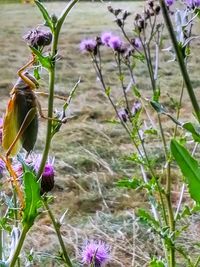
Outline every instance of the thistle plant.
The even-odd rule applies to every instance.
[[[0,155],[0,177],[5,180],[9,172],[11,177],[12,187],[12,192],[11,197],[2,191],[1,194],[1,213],[0,236],[0,266],[21,266],[20,254],[23,248],[24,242],[31,227],[36,223],[36,219],[43,210],[47,211],[54,227],[57,235],[61,250],[60,256],[54,256],[67,266],[72,267],[72,263],[67,252],[60,230],[63,223],[55,218],[49,206],[49,198],[47,193],[53,189],[54,185],[54,177],[55,173],[53,163],[50,159],[49,152],[52,139],[59,130],[63,123],[67,123],[68,119],[65,114],[79,82],[72,89],[68,97],[60,98],[65,101],[58,113],[54,114],[54,99],[55,95],[54,91],[58,48],[58,43],[61,29],[67,16],[78,0],[72,0],[65,8],[60,16],[50,15],[42,3],[36,0],[35,4],[38,8],[44,20],[44,27],[34,29],[23,37],[30,49],[30,54],[33,58],[33,76],[26,72],[22,73],[19,71],[20,77],[12,91],[11,96],[16,94],[16,90],[30,90],[28,98],[28,101],[36,101],[36,96],[32,93],[30,85],[34,87],[38,87],[40,77],[42,74],[39,70],[44,69],[48,72],[49,76],[48,105],[47,118],[47,130],[44,148],[41,155],[35,155],[33,151],[37,136],[37,128],[38,126],[34,109],[30,109],[19,127],[19,131],[11,147],[4,158],[3,154]],[[4,120],[0,120],[1,127],[0,130],[0,143],[4,148],[10,133],[6,133],[5,131],[11,122],[14,126],[18,123],[10,120],[9,114],[13,112],[8,108]],[[19,138],[22,142],[23,148],[29,152],[28,155],[20,152],[10,161],[9,155],[12,155],[12,151]],[[51,45],[51,51],[48,53],[45,47]],[[14,114],[16,120],[24,114]],[[32,126],[28,136],[25,136],[25,132]],[[38,101],[38,106],[39,112],[41,108]],[[29,97],[33,95],[33,100]],[[26,102],[21,104],[25,106]],[[27,66],[31,66],[30,62]],[[10,245],[7,244],[10,240]],[[25,262],[22,262],[23,267]]]
[[[180,3],[179,8],[174,8],[174,1],[155,1],[151,0],[146,3],[143,12],[132,15],[129,11],[108,6],[108,11],[113,15],[116,25],[121,31],[120,36],[109,31],[101,33],[95,37],[90,36],[81,42],[80,51],[89,56],[100,84],[115,113],[115,119],[109,120],[115,124],[121,124],[129,137],[134,151],[128,158],[136,167],[136,176],[123,178],[116,185],[134,190],[144,190],[148,199],[150,210],[138,208],[137,213],[138,219],[149,227],[150,231],[159,237],[162,253],[154,252],[149,263],[151,267],[166,266],[170,267],[179,266],[199,266],[200,259],[198,251],[195,255],[179,242],[179,238],[188,228],[183,219],[190,216],[199,211],[200,194],[199,193],[200,183],[199,162],[193,157],[198,148],[199,138],[199,106],[188,71],[188,63],[192,58],[192,50],[191,43],[198,37],[193,34],[194,23],[198,23],[199,15],[199,1],[187,1]],[[168,51],[172,61],[177,62],[182,78],[182,83],[179,96],[175,99],[170,98],[174,109],[170,110],[162,103],[164,90],[161,85],[160,74],[162,67],[160,54]],[[111,75],[106,71],[104,57],[105,50],[109,51],[114,65],[114,71],[118,78],[118,91],[122,90],[118,99],[115,93],[116,88],[111,87],[110,82]],[[151,89],[151,96],[147,97],[137,81],[137,68],[142,65],[146,66],[148,75],[143,78],[148,80],[148,85]],[[184,114],[180,113],[183,105],[183,94],[186,88],[191,104],[191,108],[195,118],[190,122],[184,122]],[[161,166],[156,164],[156,155],[152,156],[149,146],[150,142],[159,144],[159,157],[163,158]],[[174,183],[178,184],[180,189],[178,202],[173,202],[173,193]],[[167,119],[173,123],[173,130],[171,134],[165,129],[166,125],[163,121]],[[167,50],[164,38],[166,28],[172,43]],[[183,200],[185,192],[189,192],[191,198],[189,207]],[[130,17],[134,23],[134,29],[127,28],[127,21]],[[178,175],[177,165],[180,169],[183,179],[177,179]]]

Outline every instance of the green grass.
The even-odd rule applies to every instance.
[[[143,266],[148,260],[150,256],[144,251],[148,248],[153,250],[158,249],[156,241],[152,244],[147,237],[146,229],[136,222],[134,212],[137,207],[146,205],[146,200],[143,193],[115,188],[115,183],[120,177],[137,174],[135,167],[129,162],[122,159],[133,150],[124,131],[119,125],[112,126],[105,121],[112,118],[114,114],[105,97],[101,92],[100,85],[97,81],[89,59],[79,51],[79,44],[82,39],[88,37],[94,37],[104,31],[110,31],[119,32],[113,21],[112,15],[107,11],[106,4],[81,2],[73,10],[64,25],[61,36],[58,53],[61,57],[57,69],[56,90],[58,94],[67,95],[75,82],[81,77],[81,82],[70,110],[75,117],[68,124],[63,126],[61,130],[54,139],[52,145],[52,153],[55,157],[56,169],[56,184],[53,194],[56,198],[51,205],[59,218],[67,208],[68,212],[63,230],[66,243],[73,252],[75,256],[79,256],[78,248],[86,238],[101,238],[113,246],[113,261],[110,266],[129,266],[135,256],[135,266]],[[30,52],[23,41],[22,37],[27,31],[43,22],[35,7],[31,5],[15,4],[3,5],[1,7],[0,26],[0,92],[1,100],[0,111],[3,115],[9,96],[9,92],[17,78],[17,70],[30,58]],[[57,247],[57,241],[47,216],[43,214],[33,229],[26,244],[26,248],[33,247],[36,252],[47,252],[52,253]],[[171,97],[177,97],[181,82],[176,63],[168,63],[169,56],[164,53],[163,58],[160,84],[164,103],[169,104],[168,92]],[[151,97],[150,84],[147,75],[147,67],[142,63],[136,71],[138,85],[143,90],[145,97]],[[105,59],[106,67],[104,71],[109,73],[109,81],[113,86],[113,91],[117,98],[120,94],[119,87],[113,67],[110,63],[112,56],[107,54]],[[114,6],[134,11],[141,10],[142,2],[117,2]],[[44,143],[45,121],[41,121],[36,151],[41,152]],[[156,165],[162,157],[159,143],[155,141],[149,145],[149,151],[157,155]],[[195,64],[189,66],[195,88],[199,88],[199,76],[198,69]],[[58,15],[63,8],[65,3],[48,3],[47,8]],[[46,91],[47,76],[45,72],[41,83],[41,90]],[[184,99],[185,104],[183,110],[191,109],[186,93]],[[131,35],[133,19],[129,18],[127,26]],[[168,119],[164,118],[168,132],[172,128]],[[40,98],[43,108],[47,103],[46,98]],[[61,107],[61,101],[55,100],[55,108]],[[197,41],[194,51],[198,51],[200,45]],[[39,257],[41,261],[38,266],[42,266],[43,260]],[[189,119],[192,115],[187,113]],[[152,118],[157,117],[152,113]]]

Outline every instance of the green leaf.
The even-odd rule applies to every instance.
[[[37,79],[35,80],[40,80],[41,76],[40,78],[39,68],[38,67],[34,69],[34,77]]]
[[[158,102],[156,101],[150,101],[151,106],[156,110],[156,112],[160,113],[161,114],[166,114],[167,112],[168,111],[164,108],[165,107]]]
[[[124,179],[120,180],[115,184],[119,187],[127,188],[132,189],[136,189],[140,187],[142,183],[141,184],[141,180],[134,178],[132,179]]]
[[[153,100],[157,102],[159,101],[160,95],[160,88],[157,88],[154,92],[153,96]]]
[[[152,258],[152,262],[151,260],[149,267],[165,267],[165,264],[161,261],[154,258],[153,260]]]
[[[141,98],[141,94],[140,94],[139,90],[136,85],[133,85],[132,89],[135,96],[139,98]]]
[[[35,2],[40,11],[41,12],[46,23],[46,27],[47,25],[53,32],[54,26],[52,20],[48,12],[42,3],[37,0],[35,0]]]
[[[73,7],[79,0],[71,0],[68,4],[64,9],[59,18],[57,22],[57,26],[56,28],[57,34],[59,33],[63,23],[64,23],[65,20],[67,16]]]
[[[34,221],[38,214],[38,212],[37,210],[41,204],[40,187],[39,183],[37,181],[35,174],[32,172],[25,172],[23,178],[24,183],[25,203],[25,207],[23,213],[23,224],[28,226],[29,228],[33,225]]]
[[[140,221],[147,224],[155,229],[157,229],[161,226],[159,226],[159,222],[154,219],[152,215],[145,210],[143,209],[139,209],[138,211],[138,215],[140,219]]]
[[[190,194],[192,199],[198,202],[200,202],[200,170],[198,162],[193,158],[187,150],[186,148],[181,145],[175,140],[173,139],[171,142],[171,150],[172,154],[174,157],[182,172],[182,173],[185,177],[188,185],[189,191]]]
[[[188,122],[186,124],[185,122],[182,126],[182,127],[191,133],[194,140],[196,142],[200,143],[200,130],[199,128],[194,126],[192,123]]]
[[[146,129],[144,132],[145,134],[150,135],[158,135],[158,131],[157,130],[153,128],[148,128],[150,129]]]
[[[107,87],[105,90],[105,94],[109,97],[111,92],[111,87]]]
[[[38,59],[42,66],[48,70],[50,70],[52,66],[52,62],[50,57],[48,56],[43,56],[40,51],[39,51],[35,48],[31,46],[30,47],[30,48],[34,54],[38,57]]]

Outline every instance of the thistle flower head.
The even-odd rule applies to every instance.
[[[122,108],[122,110],[121,108],[118,112],[118,116],[120,119],[121,120],[126,123],[128,119],[128,113],[127,109]]]
[[[2,177],[3,173],[3,172],[5,169],[5,165],[4,161],[0,159],[0,179]]]
[[[121,45],[122,47],[122,42],[120,38],[121,37],[115,36],[113,36],[109,39],[108,44],[114,51],[120,51]]]
[[[93,39],[85,39],[83,40],[82,40],[80,44],[80,48],[81,52],[85,53],[86,52],[94,52],[96,50],[97,42]]]
[[[103,242],[101,241],[94,241],[92,240],[86,244],[82,251],[82,263],[85,264],[94,264],[94,267],[103,267],[110,259],[110,247]]]
[[[37,28],[38,29],[33,29],[31,30],[23,37],[26,42],[30,45],[36,48],[46,46],[51,44],[52,39],[52,35],[50,31],[45,29],[41,29]]]
[[[112,33],[110,32],[105,32],[101,34],[101,38],[102,44],[106,45],[107,47],[109,44],[109,40],[111,39],[112,35]]]
[[[4,119],[0,118],[0,145],[2,142],[2,133],[3,135],[2,130],[3,124],[3,120]]]
[[[54,158],[52,159],[49,158],[46,164],[45,165],[41,178],[41,195],[52,190],[53,189],[55,180],[54,181],[55,174],[54,165],[53,167],[54,162]],[[42,157],[41,155],[37,155],[33,160],[33,167],[36,173],[38,172],[40,165]]]
[[[137,101],[136,100],[131,109],[131,115],[134,116],[136,115],[138,111],[140,111],[142,107],[141,102]]]
[[[169,6],[173,5],[174,1],[175,0],[165,0],[166,5]]]
[[[49,164],[47,163],[44,168],[44,170],[42,174],[41,183],[41,194],[46,193],[44,192],[48,192],[52,190],[54,186],[54,179],[55,173],[54,168],[52,164]]]
[[[135,47],[133,48],[140,49],[141,49],[142,45],[140,39],[138,38],[134,38],[131,40],[131,44]]]
[[[199,8],[200,6],[200,0],[187,0],[185,1],[187,6],[192,9]]]

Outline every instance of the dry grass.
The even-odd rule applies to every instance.
[[[112,247],[113,260],[110,266],[147,266],[150,251],[160,250],[155,237],[147,234],[147,229],[139,224],[135,218],[134,213],[135,208],[146,205],[145,197],[142,192],[137,193],[130,191],[117,189],[114,184],[122,176],[137,174],[135,167],[130,163],[123,160],[123,156],[129,154],[132,148],[124,131],[119,125],[110,125],[105,121],[115,116],[105,97],[101,91],[88,58],[79,52],[79,44],[82,38],[95,36],[103,31],[110,30],[119,32],[113,21],[113,17],[106,11],[106,4],[98,3],[79,3],[70,15],[66,22],[61,34],[59,53],[61,57],[57,67],[56,92],[63,95],[67,95],[70,89],[81,75],[82,81],[69,111],[75,116],[71,122],[62,128],[53,141],[52,146],[52,152],[55,157],[56,169],[56,185],[53,193],[55,199],[51,206],[59,218],[68,209],[63,232],[66,243],[75,256],[80,256],[80,248],[85,239],[96,238],[106,240]],[[29,52],[21,37],[28,30],[41,23],[41,18],[34,6],[17,4],[0,5],[1,10],[0,23],[0,91],[1,98],[0,113],[4,113],[10,90],[17,77],[16,70],[29,59]],[[43,213],[27,239],[26,248],[32,247],[38,256],[38,260],[34,266],[42,266],[45,261],[45,266],[61,266],[54,260],[43,259],[37,252],[50,254],[59,247],[48,217]],[[180,87],[181,79],[177,72],[176,63],[167,64],[168,56],[163,55],[163,59],[160,85],[163,91],[163,102],[170,107],[168,92],[172,97],[176,97]],[[151,95],[150,85],[146,75],[147,71],[145,65],[141,65],[136,72],[138,85],[147,97]],[[116,96],[120,95],[114,71],[107,54],[106,63],[109,81],[113,86]],[[124,8],[134,12],[141,8],[141,3],[133,2],[120,2],[113,5]],[[40,152],[44,144],[45,122],[41,121],[36,151]],[[198,58],[190,66],[193,81],[198,89],[199,83],[198,71],[196,69]],[[47,3],[47,8],[58,14],[62,9],[65,3]],[[159,158],[162,157],[158,141],[149,145],[149,150]],[[185,104],[183,111],[190,110],[189,102],[185,93],[184,98]],[[44,72],[42,83],[42,89],[46,89],[47,76]],[[171,126],[169,120],[165,118],[166,131],[170,132]],[[195,51],[199,49],[200,43],[196,40]],[[45,98],[41,98],[44,107],[47,102]],[[59,108],[60,102],[56,100],[54,105]],[[191,114],[187,112],[187,117],[191,118]],[[128,23],[132,25],[131,18]],[[156,115],[152,114],[152,118]]]

